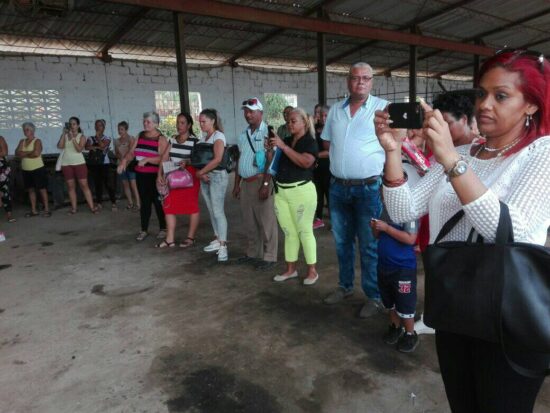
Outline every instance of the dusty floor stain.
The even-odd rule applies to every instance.
[[[228,413],[277,413],[282,410],[273,396],[260,386],[243,379],[239,378],[222,368],[218,367],[209,367],[191,373],[182,380],[183,391],[181,395],[166,401],[170,413],[191,411],[203,413],[217,413],[221,412]]]

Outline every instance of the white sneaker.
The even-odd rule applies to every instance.
[[[289,279],[295,278],[298,277],[298,272],[296,271],[289,275],[278,275],[274,276],[273,281],[278,282],[283,282]]]
[[[205,252],[214,252],[219,250],[221,245],[219,241],[217,240],[215,240],[213,241],[202,250]]]
[[[422,313],[420,320],[419,320],[414,324],[414,328],[418,335],[425,334],[435,334],[435,330],[425,325],[423,321],[423,315]]]
[[[219,246],[219,248],[217,252],[218,262],[224,262],[228,260],[228,253],[227,246],[225,245],[221,246]]]

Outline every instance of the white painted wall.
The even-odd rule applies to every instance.
[[[33,56],[0,56],[0,89],[53,89],[59,91],[61,111],[64,123],[72,115],[79,117],[85,134],[93,133],[94,120],[100,118],[107,119],[107,134],[112,136],[116,131],[116,124],[123,119],[129,121],[131,133],[137,133],[140,129],[142,113],[155,109],[154,94],[155,90],[177,90],[177,71],[175,66],[170,64],[163,65],[119,60],[107,65],[97,59],[77,57]],[[220,111],[228,140],[233,141],[245,124],[240,109],[241,101],[251,96],[263,97],[263,93],[293,93],[298,95],[298,105],[311,112],[317,100],[317,73],[287,73],[243,68],[217,67],[204,69],[190,69],[188,73],[190,91],[201,93],[202,107],[214,107]],[[408,93],[408,79],[376,77],[372,94],[400,102]],[[343,97],[347,90],[344,75],[328,74],[328,95],[330,104]],[[44,128],[37,131],[37,135],[44,141],[45,153],[58,152],[55,146],[61,132],[61,128]],[[0,134],[7,138],[11,154],[22,135],[20,128],[0,129]],[[418,79],[418,93],[440,91],[439,87],[434,80]],[[470,87],[469,83],[444,81],[445,86],[450,90]]]

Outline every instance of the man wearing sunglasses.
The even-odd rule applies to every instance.
[[[350,69],[347,82],[350,97],[331,106],[321,137],[325,142],[325,148],[329,150],[330,170],[332,175],[329,193],[329,201],[331,208],[332,231],[334,236],[339,264],[339,286],[323,300],[327,304],[336,304],[353,295],[356,239],[359,245],[361,273],[361,286],[368,299],[358,315],[363,318],[372,316],[382,309],[377,279],[377,241],[372,232],[370,224],[371,220],[379,218],[382,207],[379,190],[385,159],[385,154],[376,137],[374,126],[374,112],[385,108],[388,102],[370,94],[373,84],[373,71],[370,65],[363,63],[356,63]]]
[[[259,270],[267,270],[276,266],[278,242],[278,229],[274,209],[274,199],[272,195],[272,189],[271,176],[265,173],[267,166],[267,160],[264,143],[268,133],[268,126],[263,120],[263,105],[256,96],[242,101],[242,110],[248,126],[241,134],[238,139],[239,159],[235,175],[235,181],[233,196],[240,200],[244,228],[246,229],[247,243],[246,255],[236,261],[240,264],[252,264]]]

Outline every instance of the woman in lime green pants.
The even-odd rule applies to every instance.
[[[317,194],[313,181],[313,171],[318,151],[318,146],[315,140],[312,122],[304,110],[297,108],[291,112],[288,128],[291,136],[283,140],[276,135],[269,139],[269,148],[278,148],[282,153],[279,159],[276,176],[274,176],[276,192],[275,197],[275,212],[279,223],[285,235],[285,260],[288,267],[283,274],[274,276],[274,281],[279,282],[298,277],[298,273],[296,267],[300,245],[302,246],[308,270],[306,277],[303,281],[304,285],[312,285],[318,280],[319,276],[316,270],[316,243],[312,226],[317,203]]]

